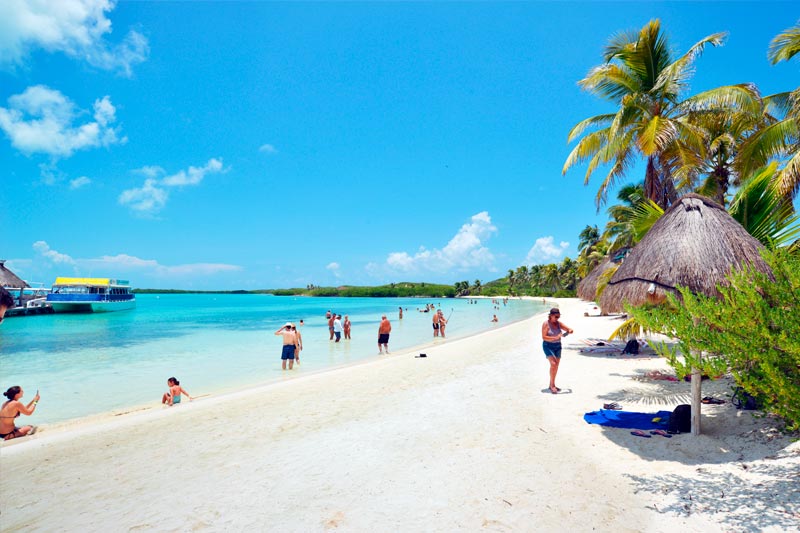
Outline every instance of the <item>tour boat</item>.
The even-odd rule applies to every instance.
[[[80,278],[58,277],[50,292],[47,296],[47,303],[51,305],[55,312],[105,312],[126,310],[135,308],[135,296],[132,292],[128,281],[105,278]]]

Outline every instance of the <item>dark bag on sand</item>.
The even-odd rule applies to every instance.
[[[638,355],[639,351],[639,342],[635,339],[630,339],[626,344],[623,350],[622,354],[629,354]]]
[[[740,387],[736,387],[733,393],[731,402],[737,409],[750,410],[758,410],[758,402],[754,397],[746,392]]]
[[[687,433],[691,431],[691,406],[687,404],[681,404],[676,407],[672,413],[669,420],[668,429],[668,433]]]

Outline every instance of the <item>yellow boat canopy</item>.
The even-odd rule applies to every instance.
[[[92,286],[101,287],[118,286],[122,285],[126,286],[130,283],[126,280],[120,280],[108,278],[83,278],[61,277],[57,277],[54,284],[60,286]]]

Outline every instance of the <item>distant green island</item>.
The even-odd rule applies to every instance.
[[[137,294],[269,294],[279,296],[348,297],[410,297],[447,298],[477,296],[519,296],[523,295],[536,296],[574,297],[577,280],[573,268],[567,268],[563,276],[557,276],[561,269],[556,265],[547,265],[556,275],[556,282],[545,280],[538,283],[528,279],[528,267],[521,267],[517,273],[509,270],[509,277],[505,277],[482,284],[478,279],[471,284],[466,281],[457,282],[452,285],[420,282],[402,282],[376,286],[352,286],[324,287],[312,285],[302,288],[244,290],[193,290],[137,288],[132,291]],[[575,263],[568,258],[564,261],[570,267]],[[536,273],[539,267],[533,267],[530,273]]]
[[[456,296],[455,285],[403,282],[377,286],[354,286],[322,287],[311,285],[305,288],[238,290],[225,291],[219,290],[210,291],[190,290],[138,288],[133,290],[137,294],[269,294],[279,296],[349,297],[412,297],[451,298]]]

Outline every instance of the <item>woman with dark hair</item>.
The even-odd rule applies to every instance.
[[[189,394],[180,384],[179,380],[173,376],[168,379],[168,391],[162,397],[162,404],[169,406],[172,406],[181,403],[182,394],[185,394],[192,402],[192,398]]]
[[[6,310],[14,307],[14,298],[4,287],[0,286],[0,322],[2,322],[5,314]]]
[[[11,386],[4,394],[8,399],[0,408],[0,438],[6,440],[34,434],[37,428],[29,425],[20,428],[15,425],[15,419],[21,414],[32,415],[38,403],[40,397],[38,391],[33,400],[26,406],[19,400],[23,397],[24,392],[20,386]]]

